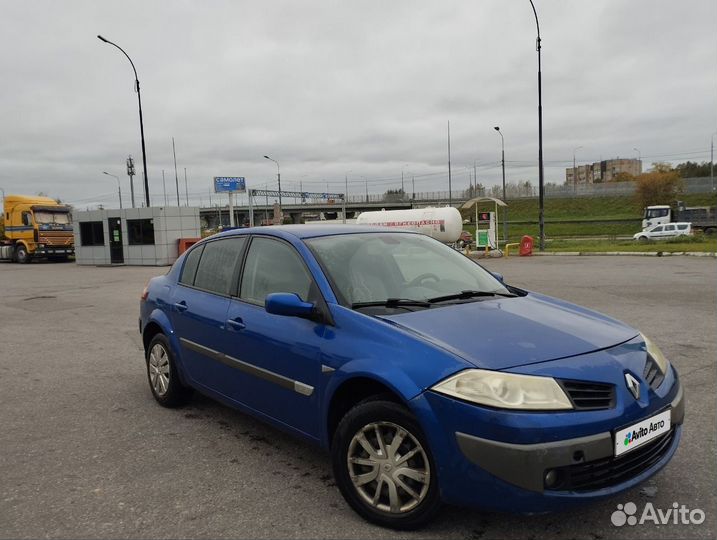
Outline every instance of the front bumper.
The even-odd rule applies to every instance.
[[[613,456],[614,448],[612,432],[606,431],[595,435],[542,443],[528,444],[514,444],[486,439],[459,432],[455,434],[460,450],[467,459],[501,480],[530,491],[543,492],[546,471],[604,460]],[[684,393],[677,382],[678,388],[677,395],[671,403],[671,426],[682,425],[684,418]],[[631,454],[625,454],[623,458],[630,459]],[[669,444],[663,453],[669,453]],[[673,434],[672,445],[677,443]]]
[[[75,251],[74,248],[68,247],[46,247],[39,248],[39,247],[35,250],[34,255],[39,256],[69,256],[74,255]]]

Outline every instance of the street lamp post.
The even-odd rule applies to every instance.
[[[640,173],[642,172],[641,153],[639,149],[635,147],[636,148],[632,148],[637,152],[638,156],[638,160],[640,169]]]
[[[147,207],[150,207],[150,199],[148,182],[147,167],[145,143],[141,97],[140,90],[140,86],[135,66],[128,54],[120,47],[116,44],[99,35],[97,36],[101,41],[114,46],[122,52],[129,61],[134,72],[135,78],[135,88],[138,98],[139,116],[141,136],[141,142],[143,162],[145,201]]]
[[[278,194],[279,202],[279,218],[281,223],[283,224],[282,204],[281,185],[280,171],[280,167],[278,162],[267,155],[264,155],[264,159],[265,158],[275,163],[277,167]]]
[[[117,181],[118,186],[119,206],[121,210],[123,208],[122,201],[121,186],[119,177],[115,175],[109,173],[103,170],[103,174],[114,177]]]
[[[583,146],[580,146],[573,149],[573,179],[574,193],[576,193],[577,180],[576,167],[576,151],[583,148]]]
[[[502,180],[503,202],[506,202],[506,191],[505,168],[504,138],[499,126],[495,126],[494,128],[498,133],[501,137],[501,141],[502,157],[501,161],[502,169]],[[507,207],[503,207],[503,231],[504,243],[507,243],[508,239],[507,236],[508,232],[507,217]]]
[[[541,63],[541,42],[539,24],[537,13],[533,0],[529,0],[534,13],[537,31],[536,46],[538,61],[538,93],[539,147],[539,250],[544,251],[545,236],[544,229],[544,176],[543,153],[542,116],[542,86]]]

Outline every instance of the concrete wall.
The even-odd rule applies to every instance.
[[[183,238],[200,238],[199,208],[195,207],[152,207],[116,210],[77,211],[73,213],[73,227],[75,239],[76,259],[77,264],[86,265],[111,265],[108,218],[121,218],[124,264],[129,265],[161,266],[173,264],[178,256],[178,239]],[[154,228],[154,245],[129,245],[127,219],[152,219]],[[81,246],[80,222],[103,221],[104,246]]]

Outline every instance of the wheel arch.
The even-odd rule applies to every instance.
[[[344,378],[334,386],[331,392],[327,394],[326,409],[323,439],[326,447],[330,448],[334,433],[341,420],[349,410],[361,402],[376,396],[408,407],[408,402],[410,398],[395,386],[387,381],[365,373],[355,373]]]
[[[146,357],[148,347],[152,339],[159,333],[165,334],[174,355],[181,381],[186,384],[187,379],[182,360],[181,349],[179,341],[167,316],[162,310],[155,308],[147,318],[142,330],[142,335],[143,349]]]

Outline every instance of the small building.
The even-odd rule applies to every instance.
[[[110,209],[73,212],[73,226],[76,263],[82,265],[104,265],[117,264],[155,266],[171,265],[178,258],[179,238],[200,238],[199,207],[150,207],[129,209]]]

